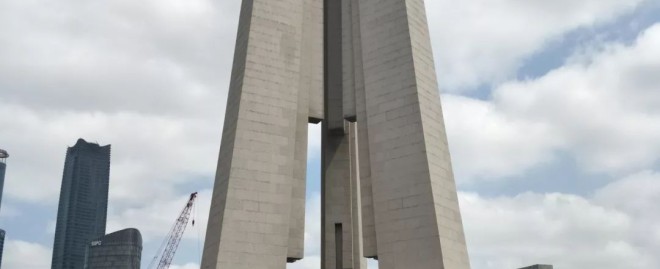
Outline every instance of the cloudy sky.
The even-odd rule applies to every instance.
[[[660,97],[660,0],[426,0],[443,106],[473,269],[512,269],[535,263],[552,263],[559,269],[617,269],[660,268]],[[240,4],[240,0],[144,0],[140,1],[4,0],[0,2],[0,147],[10,152],[0,219],[0,226],[8,232],[2,268],[13,269],[49,268],[65,150],[80,137],[113,146],[107,232],[133,226],[141,230],[145,241],[143,262],[148,264],[191,191],[201,192],[195,214],[198,226],[188,229],[174,262],[177,268],[198,268],[219,144]],[[310,139],[307,213],[306,258],[288,268],[319,269],[319,140]],[[318,126],[310,126],[312,136],[319,133]]]

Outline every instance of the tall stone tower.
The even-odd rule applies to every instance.
[[[201,268],[238,269],[284,269],[286,264],[303,258],[307,128],[309,122],[322,124],[322,269],[366,269],[365,257],[378,259],[380,269],[469,269],[469,263],[441,109],[423,0],[244,0],[242,5],[221,148]]]

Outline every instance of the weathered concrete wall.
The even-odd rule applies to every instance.
[[[300,166],[295,165],[296,159],[305,159],[300,155],[301,143],[296,151],[296,135],[300,135],[299,109],[301,74],[301,49],[303,21],[303,0],[244,0],[242,5],[233,71],[219,161],[202,263],[202,268],[263,269],[284,269],[289,255],[289,242],[297,240],[290,238],[292,201],[305,201],[293,196],[294,171],[301,171]]]
[[[423,0],[362,0],[360,4],[360,17],[365,87],[366,112],[371,168],[371,174],[379,269],[403,268],[417,269],[436,268],[448,268],[457,269],[470,268],[467,254],[443,123]]]

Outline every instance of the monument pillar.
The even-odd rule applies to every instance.
[[[304,208],[304,197],[300,197],[301,166],[297,165],[307,159],[301,155],[306,129],[296,127],[307,124],[307,105],[298,106],[307,99],[300,90],[302,82],[301,65],[303,22],[303,2],[299,0],[244,0],[242,5],[223,134],[201,268],[262,269],[284,269],[287,260],[302,258],[302,237],[298,234],[291,238],[291,234],[301,232],[300,221],[304,217],[291,209]]]
[[[284,269],[287,263],[304,258],[304,222],[307,122],[322,123],[322,216],[321,269],[366,269],[366,258],[377,258],[381,269],[427,269],[432,268],[465,269],[470,268],[443,120],[423,0],[243,0],[224,129],[201,268],[246,268]]]

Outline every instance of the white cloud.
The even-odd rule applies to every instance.
[[[622,15],[630,13],[646,0],[583,0],[579,1],[567,0],[550,1],[538,0],[528,1],[506,0],[473,0],[469,1],[431,0],[426,2],[439,79],[443,90],[455,91],[484,84],[501,81],[510,77],[522,64],[526,58],[546,47],[549,43],[558,41],[566,34],[572,31],[612,21]]]
[[[15,206],[11,204],[5,204],[7,203],[3,204],[2,205],[2,209],[0,212],[0,218],[4,219],[13,218],[21,215],[21,213],[17,206]]]
[[[495,179],[505,176],[519,175],[524,174],[526,168],[532,167],[553,160],[552,152],[553,148],[562,144],[560,139],[554,134],[554,130],[546,124],[541,122],[531,122],[520,118],[515,115],[508,115],[502,112],[498,106],[490,102],[454,95],[443,95],[443,108],[445,112],[445,122],[448,133],[456,179],[460,182],[468,182],[476,178]]]
[[[174,265],[174,264],[169,267],[171,269],[198,269],[200,267],[199,264],[193,263],[188,263],[184,265]]]
[[[656,74],[660,71],[660,57],[654,57],[650,55],[660,55],[660,24],[656,24],[640,35],[634,45],[628,47],[618,44],[611,44],[602,51],[593,52],[592,56],[585,59],[577,60],[536,80],[511,82],[503,85],[495,91],[494,101],[510,115],[516,115],[531,122],[540,122],[553,126],[559,136],[565,138],[564,150],[573,152],[577,160],[588,170],[598,172],[630,172],[650,166],[660,158],[656,153],[660,150],[660,111],[660,82]]]
[[[287,269],[317,269],[321,267],[321,262],[319,254],[314,254],[316,255],[306,255],[305,258],[299,261],[295,262],[296,263],[287,264]]]
[[[599,204],[625,212],[636,220],[633,224],[633,228],[630,235],[632,241],[636,244],[644,247],[646,252],[651,252],[660,250],[660,216],[654,212],[660,212],[660,174],[656,171],[644,171],[626,177],[607,186],[597,191],[594,196],[594,200]]]
[[[5,242],[2,264],[2,267],[8,269],[38,269],[49,268],[51,261],[51,249],[40,244],[16,240],[9,240]],[[7,235],[9,238],[11,235]]]
[[[160,114],[203,113],[223,105],[233,48],[231,40],[235,38],[239,1],[177,0],[163,1],[127,1],[95,2],[61,1],[56,5],[43,1],[3,2],[0,7],[0,75],[0,93],[4,102],[17,102],[41,110],[49,108],[90,111],[135,111]]]
[[[461,193],[460,197],[463,216],[473,268],[483,269],[492,268],[517,268],[538,263],[554,264],[558,268],[599,268],[608,269],[631,268],[655,268],[660,266],[660,261],[656,254],[660,247],[636,240],[634,233],[638,228],[652,229],[655,225],[646,222],[645,218],[632,212],[601,204],[596,200],[573,195],[555,193],[551,194],[541,194],[527,193],[512,197],[485,198],[473,193]],[[656,196],[645,204],[658,210],[660,196]]]
[[[141,233],[145,243],[159,243],[163,241],[189,199],[189,195],[180,195],[178,196],[165,196],[139,206],[124,208],[117,210],[112,210],[108,215],[107,233],[129,227],[137,228]],[[195,205],[194,211],[191,211],[190,220],[183,235],[183,239],[197,240],[198,235],[205,236],[212,191],[208,189],[199,191]],[[144,250],[148,253],[155,252],[155,250]],[[195,219],[195,226],[192,226],[192,219]]]
[[[320,241],[321,233],[321,198],[319,193],[316,193],[307,199],[306,205],[305,224],[305,255],[320,255],[320,251],[321,245]]]
[[[627,46],[617,43],[605,44],[602,49],[595,49],[572,59],[565,65],[537,79],[504,83],[494,90],[492,100],[481,101],[450,95],[444,96],[446,118],[451,147],[460,181],[469,181],[478,176],[487,175],[494,178],[519,174],[548,161],[558,151],[570,153],[584,171],[595,173],[627,174],[651,166],[659,160],[660,140],[660,83],[656,74],[660,72],[660,57],[651,57],[660,54],[660,23],[645,30],[632,45]]]
[[[103,144],[108,143],[113,144],[112,153],[110,196],[111,201],[123,204],[140,203],[159,196],[173,192],[173,184],[182,183],[193,175],[209,181],[215,170],[220,132],[220,120],[208,122],[197,119],[152,116],[127,112],[106,114],[101,112],[80,113],[62,112],[52,112],[48,114],[40,114],[21,106],[7,105],[0,107],[0,112],[14,117],[1,117],[0,122],[5,128],[0,129],[0,134],[8,143],[12,156],[10,167],[7,172],[6,189],[7,196],[28,201],[52,202],[57,200],[61,181],[61,173],[67,146],[73,144],[79,136]],[[42,188],[34,188],[35,184]]]
[[[0,134],[3,144],[12,154],[7,175],[5,197],[16,200],[51,204],[57,200],[66,146],[74,143],[78,137],[113,145],[110,198],[112,203],[131,206],[164,196],[179,194],[173,187],[196,177],[210,183],[215,170],[232,56],[240,1],[221,1],[195,0],[86,2],[62,1],[55,5],[39,0],[1,2],[0,7],[0,78]]]
[[[657,268],[660,262],[656,254],[660,249],[659,238],[651,236],[657,231],[658,216],[648,213],[660,211],[660,173],[645,171],[616,181],[596,191],[594,195],[588,197],[558,193],[525,193],[512,197],[485,197],[474,193],[460,192],[459,196],[473,269],[517,268],[538,263],[554,264],[558,268],[576,269],[585,268],[619,269],[624,268]],[[308,203],[306,246],[306,257],[301,261],[288,265],[288,269],[317,269],[320,263],[319,257],[320,235],[317,231],[318,221],[319,195],[314,195]],[[377,262],[369,260],[369,269],[378,268]],[[311,221],[315,226],[309,227]]]

